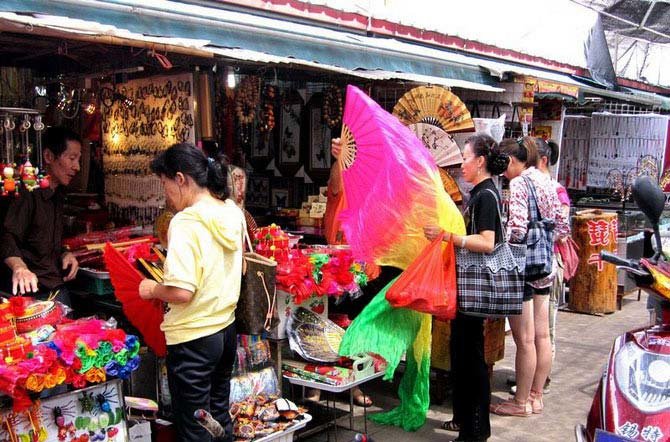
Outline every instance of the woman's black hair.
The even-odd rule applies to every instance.
[[[56,126],[54,127],[50,127],[45,131],[43,141],[42,141],[44,148],[50,150],[57,159],[59,157],[64,153],[67,148],[67,141],[74,141],[82,144],[81,138],[73,131],[65,127]]]
[[[466,140],[466,144],[469,144],[475,156],[485,158],[485,166],[487,171],[492,175],[499,175],[505,171],[509,163],[509,156],[498,149],[498,143],[490,136],[483,134],[479,134],[470,137]]]
[[[533,137],[526,136],[515,139],[511,138],[503,139],[500,144],[500,150],[505,153],[516,158],[520,162],[524,163],[526,167],[536,167],[538,162],[538,149],[536,141]]]
[[[550,165],[554,165],[558,162],[559,158],[560,150],[558,143],[552,140],[550,140],[546,142],[549,146],[551,150],[551,156],[549,157],[550,161]]]
[[[538,158],[547,157],[548,159],[548,164],[553,166],[558,161],[559,149],[558,144],[553,141],[546,141],[541,138],[536,138],[535,141],[537,146],[538,154]]]
[[[179,172],[190,177],[200,187],[208,189],[221,200],[229,197],[230,193],[228,185],[228,170],[225,157],[209,158],[199,149],[188,143],[179,143],[171,146],[156,157],[151,164],[151,171],[160,176],[164,176],[173,180]]]

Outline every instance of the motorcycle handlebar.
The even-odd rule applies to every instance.
[[[601,259],[609,263],[619,266],[634,268],[639,268],[639,264],[638,264],[632,260],[628,260],[620,257],[612,253],[605,251],[601,251],[600,254]]]
[[[640,261],[632,259],[628,260],[606,251],[601,251],[600,256],[602,260],[615,265],[619,268],[624,270],[632,276],[638,286],[648,286],[654,282],[653,277],[646,268],[640,265]]]

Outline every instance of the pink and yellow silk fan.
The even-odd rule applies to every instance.
[[[461,214],[443,187],[439,172],[431,155],[416,136],[394,116],[384,110],[361,90],[349,84],[347,90],[342,132],[342,152],[339,158],[347,206],[339,215],[346,238],[357,258],[383,265],[389,265],[405,269],[429,242],[424,238],[423,227],[427,225],[438,225],[450,232],[464,235],[465,229]]]

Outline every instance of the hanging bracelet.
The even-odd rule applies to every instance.
[[[466,240],[466,236],[462,236],[461,238],[461,242],[460,246],[461,248],[465,248]]]

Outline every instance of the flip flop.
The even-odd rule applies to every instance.
[[[460,426],[453,420],[448,420],[450,421],[446,421],[442,424],[441,428],[447,431],[455,432],[459,432],[460,430]]]

